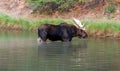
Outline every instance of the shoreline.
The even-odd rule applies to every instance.
[[[39,20],[37,19],[36,21],[35,19],[31,20],[23,18],[15,18],[3,13],[1,14],[0,15],[0,30],[5,31],[19,31],[17,32],[22,31],[27,31],[36,32],[38,27],[42,24],[47,24],[45,23],[50,24],[57,25],[63,22],[65,22],[69,24],[73,24],[74,23],[71,19],[55,18],[43,18]],[[102,37],[106,38],[104,37],[120,38],[120,23],[119,21],[109,20],[87,20],[84,19],[80,21],[85,25],[86,29],[86,31],[91,38],[91,36],[94,37]]]

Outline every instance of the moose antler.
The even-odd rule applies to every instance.
[[[83,26],[81,22],[81,21],[75,18],[73,18],[73,22],[74,20],[75,24],[73,24],[81,29],[85,30],[84,24]]]

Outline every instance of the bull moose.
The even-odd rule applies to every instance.
[[[44,24],[41,25],[38,29],[38,41],[41,42],[46,42],[47,38],[48,39],[52,41],[58,41],[56,40],[65,41],[63,42],[71,41],[73,37],[86,38],[88,36],[84,29],[79,27],[81,26],[77,24],[74,25],[68,24],[64,22],[58,25]],[[80,23],[80,21],[78,21],[78,20],[74,18],[74,20],[76,23]]]

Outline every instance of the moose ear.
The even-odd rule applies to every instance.
[[[83,24],[82,25],[81,21],[75,18],[72,18],[75,23],[74,25],[78,26],[79,28],[85,30],[85,28]]]

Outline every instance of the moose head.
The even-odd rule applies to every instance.
[[[75,21],[74,25],[75,25],[77,29],[77,33],[76,36],[78,36],[80,38],[84,38],[88,37],[87,33],[84,31],[86,30],[85,27],[81,22],[81,21],[75,18],[73,18],[74,23]]]

